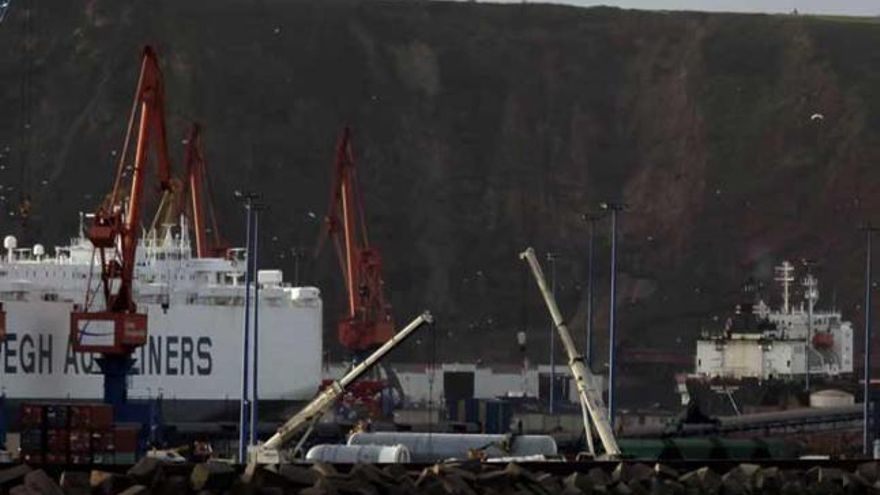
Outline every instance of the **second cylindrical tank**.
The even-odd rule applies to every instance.
[[[387,446],[402,445],[406,447],[413,462],[433,462],[453,458],[467,458],[470,451],[483,451],[487,457],[499,457],[512,456],[516,457],[537,455],[552,456],[557,455],[557,446],[553,437],[541,435],[526,435],[516,436],[484,434],[418,433],[406,432],[360,432],[349,436],[348,445],[378,445]]]
[[[312,462],[321,462],[346,464],[365,463],[410,463],[410,453],[404,445],[333,445],[323,444],[312,447],[306,454],[306,460]]]

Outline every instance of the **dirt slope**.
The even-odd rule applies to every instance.
[[[631,207],[622,220],[620,306],[622,345],[690,352],[692,337],[739,300],[739,287],[750,277],[769,282],[780,259],[818,259],[824,304],[833,301],[861,328],[862,237],[857,228],[864,219],[877,218],[880,183],[880,26],[877,22],[784,16],[659,13],[536,5],[488,5],[469,3],[242,0],[151,1],[33,2],[31,47],[24,49],[24,0],[20,1],[0,28],[0,199],[8,212],[0,229],[54,246],[75,231],[77,210],[90,210],[108,187],[136,76],[139,45],[153,43],[163,59],[174,157],[182,157],[181,138],[189,118],[203,122],[219,208],[229,239],[241,239],[243,216],[231,193],[236,187],[260,190],[271,208],[264,225],[263,266],[281,266],[293,277],[292,247],[313,249],[327,201],[334,139],[343,122],[352,124],[373,242],[384,251],[390,295],[401,323],[427,306],[441,318],[435,339],[425,334],[401,352],[399,359],[423,360],[436,351],[443,360],[516,362],[515,331],[527,327],[533,362],[546,356],[547,318],[517,253],[527,245],[563,255],[557,266],[561,305],[582,334],[585,320],[586,228],[579,215],[605,199],[623,200]],[[300,272],[326,294],[328,342],[342,295],[336,264],[328,250],[318,261],[303,260]],[[607,227],[600,223],[597,322],[601,350],[607,325]],[[31,139],[22,139],[22,85],[26,53],[30,53]],[[15,212],[21,189],[33,196],[33,214],[24,233]]]

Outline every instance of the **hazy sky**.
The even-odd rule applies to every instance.
[[[801,13],[820,14],[832,14],[866,16],[880,16],[880,0],[697,0],[609,0],[599,1],[577,0],[539,0],[548,3],[559,3],[588,6],[599,5],[611,5],[627,8],[677,10],[727,11],[734,12],[790,12],[796,9]],[[489,0],[520,3],[523,0]],[[538,3],[538,0],[528,0],[529,3]]]

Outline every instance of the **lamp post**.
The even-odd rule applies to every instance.
[[[810,357],[813,351],[812,345],[813,331],[813,316],[814,306],[819,297],[816,278],[811,274],[811,268],[814,264],[812,260],[803,259],[802,262],[806,268],[807,274],[804,281],[805,293],[805,298],[807,301],[808,316],[806,337],[805,340],[805,391],[809,393],[811,385]]]
[[[527,381],[528,371],[528,360],[526,352],[526,348],[527,336],[526,332],[521,330],[517,333],[516,337],[517,343],[522,360],[522,387],[523,397],[527,396],[528,385]]]
[[[253,228],[252,253],[248,255],[248,265],[252,272],[251,278],[254,285],[253,328],[253,361],[252,384],[252,400],[250,406],[250,445],[255,446],[258,441],[258,403],[259,397],[258,390],[259,360],[259,308],[260,300],[259,295],[260,289],[258,261],[259,253],[259,215],[265,206],[258,204],[252,204]]]
[[[550,355],[549,359],[550,365],[550,380],[549,403],[549,412],[551,415],[555,413],[555,394],[556,390],[555,361],[555,335],[556,331],[555,326],[551,319],[550,330]],[[556,290],[556,263],[557,255],[549,251],[546,256],[551,268],[551,291],[555,298]]]
[[[299,247],[291,248],[291,253],[293,258],[294,264],[294,268],[293,287],[300,287],[300,261],[304,254],[304,250]]]
[[[872,226],[870,223],[861,229],[865,232],[866,238],[865,294],[865,325],[864,348],[864,374],[863,379],[864,383],[863,394],[863,454],[867,456],[871,454],[871,446],[870,444],[872,440],[869,429],[870,398],[871,362],[871,302],[872,268],[872,234],[879,229]]]
[[[600,205],[603,210],[610,211],[611,223],[611,269],[609,321],[609,362],[608,385],[608,402],[609,420],[613,426],[615,420],[616,407],[615,400],[615,378],[616,344],[616,292],[617,258],[617,219],[618,213],[624,210],[625,205],[618,203],[611,203],[607,202]]]
[[[240,408],[239,435],[239,462],[246,463],[247,447],[250,436],[248,431],[249,423],[249,389],[250,317],[250,291],[253,274],[251,268],[253,233],[253,216],[254,202],[259,196],[253,193],[243,193],[236,191],[236,196],[245,201],[246,219],[246,254],[245,284],[244,289],[245,293],[242,358],[242,378]]]
[[[593,271],[594,249],[594,239],[596,223],[602,216],[586,213],[581,216],[589,225],[587,285],[587,304],[585,352],[587,369],[592,369],[593,355],[593,326],[594,278]]]

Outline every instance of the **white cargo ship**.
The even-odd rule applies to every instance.
[[[163,398],[163,403],[199,401],[204,407],[187,407],[186,419],[194,420],[216,414],[216,402],[226,403],[225,409],[236,410],[240,394],[244,291],[244,251],[232,248],[226,258],[194,258],[186,228],[169,230],[161,238],[147,234],[139,242],[134,280],[134,295],[140,311],[148,315],[149,335],[147,344],[134,352],[135,372],[129,379],[129,398]],[[14,237],[6,236],[0,270],[0,297],[7,314],[7,337],[0,350],[0,390],[9,399],[101,399],[103,382],[94,355],[74,353],[69,343],[70,313],[85,300],[86,290],[100,291],[100,265],[83,231],[81,218],[80,234],[66,246],[56,246],[50,255],[41,244],[19,248]],[[322,337],[322,304],[319,290],[313,287],[292,287],[284,283],[280,270],[260,270],[259,343],[260,400],[272,401],[298,401],[312,399],[321,381]]]
[[[704,412],[715,414],[737,414],[747,409],[761,410],[767,408],[786,407],[805,402],[808,379],[813,390],[830,386],[847,389],[853,387],[853,329],[851,323],[844,320],[840,311],[815,308],[820,294],[817,280],[810,273],[803,277],[801,287],[802,301],[797,305],[792,303],[796,280],[794,265],[784,261],[775,271],[783,293],[781,307],[772,310],[763,300],[738,306],[734,315],[727,319],[721,332],[705,333],[696,341],[695,373],[679,377],[679,390],[683,404],[695,399]]]

